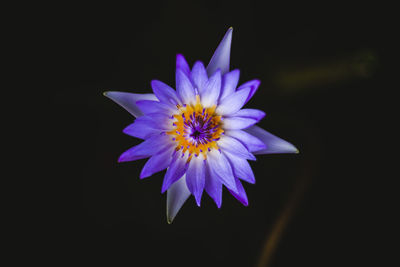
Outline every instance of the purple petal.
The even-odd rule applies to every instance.
[[[221,85],[221,72],[218,70],[210,77],[206,83],[203,91],[201,95],[201,100],[203,107],[207,108],[217,104],[217,101],[220,93]]]
[[[175,149],[173,145],[171,145],[171,146],[164,150],[159,152],[160,153],[155,154],[147,161],[142,170],[140,176],[141,179],[148,177],[154,174],[167,168],[171,162],[172,156],[174,149]]]
[[[210,174],[209,167],[206,168],[205,185],[205,189],[209,196],[213,199],[216,204],[218,208],[220,208],[222,204],[222,184],[220,180],[216,178],[213,178]]]
[[[243,84],[237,88],[237,92],[238,91],[242,90],[246,88],[250,88],[251,89],[249,94],[245,102],[245,104],[251,99],[257,90],[261,82],[258,80],[252,80]]]
[[[124,133],[137,138],[145,139],[152,135],[164,132],[172,129],[173,126],[171,121],[168,116],[169,115],[164,114],[155,113],[149,114],[138,118],[131,124],[123,130]]]
[[[161,102],[174,106],[177,104],[181,104],[181,102],[178,96],[177,95],[175,90],[166,84],[162,82],[157,80],[153,80],[152,82],[151,80],[151,86],[155,95],[158,99]]]
[[[262,111],[257,109],[242,109],[237,112],[229,116],[232,117],[240,117],[249,118],[259,121],[264,118],[266,114]]]
[[[190,192],[186,184],[186,176],[184,175],[183,177],[170,186],[170,187],[167,192],[167,209],[166,207],[167,219],[168,223],[171,224],[178,212],[181,208],[190,195]]]
[[[230,55],[233,27],[229,28],[222,40],[214,53],[207,67],[207,72],[209,77],[210,76],[215,73],[216,69],[220,69],[223,75],[229,71],[230,59]]]
[[[176,61],[176,67],[177,71],[179,69],[184,72],[183,73],[189,77],[190,75],[190,68],[188,64],[183,55],[179,54],[177,54]]]
[[[235,178],[236,186],[238,190],[238,192],[237,193],[228,189],[231,194],[237,199],[245,206],[248,206],[248,201],[246,193],[239,179]]]
[[[229,136],[223,135],[225,136],[221,136],[220,140],[217,142],[218,146],[223,150],[221,151],[227,151],[235,154],[243,158],[255,160],[256,159],[253,154],[250,153],[244,145],[234,138]]]
[[[122,107],[135,117],[139,117],[143,115],[143,114],[139,108],[137,107],[136,102],[140,100],[157,100],[156,96],[153,94],[137,94],[122,92],[111,91],[103,92],[104,96],[105,96],[109,98]]]
[[[235,117],[227,117],[222,120],[224,127],[224,129],[229,130],[235,130],[244,129],[249,127],[253,125],[259,121],[251,118]]]
[[[245,102],[250,91],[250,88],[248,88],[234,93],[228,96],[221,101],[216,110],[217,114],[222,115],[229,115],[239,111],[243,106]]]
[[[222,76],[222,84],[221,89],[220,100],[221,100],[233,93],[234,93],[238,84],[240,73],[241,72],[237,69],[227,73]]]
[[[194,64],[194,65],[191,72],[191,78],[194,84],[200,93],[200,95],[203,91],[208,78],[205,68],[202,62],[198,61]]]
[[[259,139],[252,135],[242,130],[226,130],[225,133],[226,136],[230,136],[238,140],[239,141],[251,152],[265,149],[266,145]]]
[[[131,161],[135,160],[149,157],[155,154],[169,146],[173,146],[175,144],[169,139],[170,137],[165,134],[159,135],[154,135],[148,139],[138,145],[131,148],[123,153],[119,158],[118,162],[122,162]]]
[[[225,156],[221,153],[215,150],[211,150],[207,155],[207,160],[206,160],[209,170],[211,179],[218,179],[228,188],[234,191],[236,191],[236,186],[231,166],[229,162]]]
[[[160,113],[169,115],[176,111],[176,107],[175,109],[168,105],[162,102],[157,101],[145,100],[139,100],[141,101],[137,101],[136,104],[145,115],[155,113]]]
[[[257,126],[253,126],[244,130],[247,132],[255,136],[263,142],[266,146],[266,148],[258,151],[252,152],[255,154],[263,154],[286,153],[299,153],[298,149],[290,143],[272,134]]]
[[[230,152],[226,151],[222,152],[225,154],[231,164],[233,170],[234,176],[243,180],[250,183],[254,184],[255,182],[255,177],[250,165],[247,160],[240,157]]]
[[[201,198],[205,184],[205,173],[206,165],[203,157],[199,156],[200,157],[193,157],[189,164],[188,169],[186,173],[186,182],[188,187],[190,191],[194,196],[196,200],[197,205],[200,206]]]
[[[195,96],[195,92],[192,84],[188,77],[184,74],[182,70],[178,69],[176,71],[176,82],[177,92],[183,104],[190,104],[195,103],[196,98]]]
[[[147,119],[145,120],[137,120],[143,117],[140,117],[135,120],[135,122],[127,126],[127,127],[123,129],[123,133],[124,133],[131,136],[142,139],[146,139],[154,135],[160,134],[163,130],[154,127],[148,123]]]
[[[186,155],[182,157],[182,155],[181,151],[179,151],[174,154],[173,158],[164,178],[161,192],[163,193],[175,182],[183,176],[186,172],[188,167],[187,158],[187,152]]]

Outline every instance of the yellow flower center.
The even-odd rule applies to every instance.
[[[208,108],[203,108],[201,104],[199,95],[196,95],[196,102],[194,105],[188,104],[182,106],[178,105],[177,106],[179,113],[173,116],[174,120],[173,125],[176,128],[166,133],[173,136],[173,140],[177,142],[176,150],[182,150],[184,154],[187,150],[189,153],[189,161],[194,154],[196,157],[202,153],[205,159],[207,152],[213,149],[219,149],[217,142],[224,131],[221,127],[221,116],[215,114],[216,105]]]

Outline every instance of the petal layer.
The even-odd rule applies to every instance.
[[[250,152],[262,150],[266,148],[266,146],[261,140],[254,136],[248,133],[243,130],[226,130],[225,133],[226,136],[229,136],[234,138],[241,142]]]
[[[238,190],[237,191],[239,192],[235,192],[228,189],[231,194],[245,206],[248,206],[248,199],[245,191],[243,187],[243,186],[239,180],[240,179],[235,178],[236,186]]]
[[[201,102],[203,106],[203,107],[207,108],[217,104],[217,102],[219,97],[221,86],[221,72],[218,70],[210,77],[206,83],[203,91],[201,95]]]
[[[124,133],[137,138],[146,139],[154,134],[158,134],[171,129],[172,128],[172,124],[167,114],[154,113],[150,114],[137,118],[133,123],[126,127],[123,131]]]
[[[168,167],[170,163],[172,158],[172,154],[174,150],[174,146],[171,145],[171,146],[166,149],[165,149],[154,155],[147,161],[142,170],[140,176],[141,179],[148,177],[167,168]]]
[[[174,106],[176,106],[176,104],[181,104],[181,102],[178,96],[177,95],[175,90],[166,84],[162,82],[157,80],[153,80],[152,82],[151,80],[151,86],[155,95],[158,99],[161,102]]]
[[[250,92],[250,88],[245,88],[245,89],[233,93],[223,99],[218,106],[216,110],[217,114],[222,115],[230,115],[235,113],[239,111],[243,106]]]
[[[234,117],[238,117],[251,118],[255,120],[259,121],[264,118],[266,114],[262,111],[257,109],[242,109],[237,112],[229,116]]]
[[[222,153],[215,150],[211,150],[207,155],[207,161],[206,161],[208,166],[211,179],[219,179],[219,181],[225,185],[225,186],[233,191],[236,191],[236,186],[231,166],[229,162],[226,157]]]
[[[237,69],[234,70],[223,75],[222,80],[221,90],[220,99],[221,100],[235,92],[237,86],[239,81],[240,71]]]
[[[148,139],[138,145],[133,147],[126,151],[120,156],[118,161],[121,162],[131,161],[135,160],[149,157],[170,146],[174,145],[169,136],[165,134],[158,135],[154,135]]]
[[[253,97],[259,86],[261,82],[259,82],[261,81],[256,79],[247,82],[243,84],[237,88],[237,91],[239,91],[246,88],[250,88],[251,89],[249,94],[245,102],[246,103]]]
[[[192,83],[183,71],[177,68],[176,73],[176,82],[177,92],[183,104],[194,104],[196,99],[195,96],[195,92]]]
[[[143,114],[148,115],[146,114],[158,113],[167,114],[169,115],[176,111],[176,109],[175,109],[169,105],[162,102],[149,100],[141,100],[136,102],[137,106],[139,107]]]
[[[230,59],[230,55],[233,27],[229,28],[213,55],[207,67],[207,72],[209,77],[210,76],[215,73],[216,69],[220,69],[223,75],[229,71]]]
[[[259,121],[252,118],[238,117],[225,117],[227,118],[223,118],[223,121],[224,129],[231,130],[238,130],[247,128],[257,123]]]
[[[195,86],[201,94],[203,92],[204,88],[205,85],[208,79],[208,77],[204,66],[202,62],[201,61],[197,61],[194,65],[191,72],[191,76],[190,76]]]
[[[190,195],[190,192],[186,184],[186,175],[183,176],[183,177],[170,186],[170,187],[167,192],[167,209],[166,207],[167,221],[170,225],[181,208]]]
[[[262,150],[252,152],[254,153],[252,154],[264,154],[287,153],[299,153],[298,149],[295,146],[288,142],[272,134],[257,126],[253,126],[244,130],[247,132],[255,136],[263,142],[266,146],[266,148]]]
[[[164,178],[161,192],[163,193],[167,190],[168,190],[171,185],[182,177],[186,172],[188,167],[187,158],[187,154],[182,157],[182,155],[181,151],[177,151],[172,158],[171,163],[166,173]]]
[[[232,137],[224,135],[225,136],[221,136],[220,140],[217,143],[219,147],[220,147],[222,151],[228,151],[235,154],[240,157],[242,158],[254,160],[256,159],[253,154],[251,154],[245,146],[236,139]]]
[[[218,179],[213,178],[210,173],[209,167],[208,165],[206,169],[205,184],[205,189],[208,195],[213,199],[216,204],[218,208],[220,208],[222,204],[222,182]]]
[[[197,157],[193,157],[189,164],[188,169],[186,173],[186,182],[188,187],[190,191],[194,196],[196,200],[197,205],[200,206],[201,198],[204,189],[205,183],[205,173],[206,165],[204,159],[201,154]]]
[[[254,174],[249,164],[246,159],[244,159],[230,152],[226,151],[222,152],[225,154],[231,164],[234,175],[237,178],[239,178],[249,183],[255,184],[255,179]]]
[[[189,77],[190,73],[190,68],[186,60],[182,54],[177,54],[176,59],[176,70],[178,70],[178,69],[182,71]]]
[[[158,100],[156,96],[153,94],[138,94],[122,92],[112,91],[108,91],[103,93],[104,95],[105,96],[109,98],[122,107],[135,117],[139,117],[143,115],[143,114],[140,109],[136,104],[137,101],[142,100]]]

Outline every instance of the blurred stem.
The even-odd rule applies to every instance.
[[[303,169],[299,178],[295,184],[294,188],[286,205],[274,224],[271,230],[268,234],[265,241],[260,258],[256,266],[259,267],[267,267],[271,264],[273,256],[283,235],[284,231],[289,223],[307,190],[309,187],[316,168],[319,157],[318,149],[317,148],[319,144],[318,137],[314,131],[308,135],[313,135],[315,138],[311,148],[306,155],[304,160]]]

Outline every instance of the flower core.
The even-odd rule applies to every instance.
[[[175,129],[167,133],[174,136],[173,140],[177,142],[176,150],[182,149],[184,153],[189,150],[189,161],[192,155],[198,156],[201,152],[206,159],[206,153],[212,149],[219,149],[216,141],[220,140],[220,135],[224,132],[220,125],[221,117],[215,114],[216,105],[205,109],[201,104],[199,95],[196,95],[196,104],[192,105],[191,104],[177,105],[179,114],[173,115],[174,120],[173,125]]]

